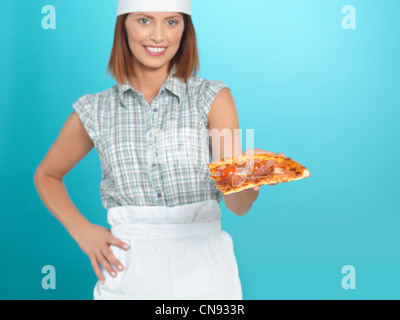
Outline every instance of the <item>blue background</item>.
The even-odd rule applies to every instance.
[[[233,237],[245,299],[400,299],[400,214],[398,197],[400,176],[396,163],[399,157],[400,2],[395,0],[376,1],[364,0],[277,0],[271,1],[193,0],[193,20],[197,32],[201,66],[199,76],[223,81],[230,86],[237,106],[241,129],[255,129],[255,147],[286,154],[311,169],[311,178],[276,186],[263,186],[250,212],[244,217],[238,217],[226,209],[222,201],[223,226]],[[57,136],[72,109],[72,103],[84,94],[99,92],[115,85],[115,79],[105,75],[114,33],[117,0],[0,1],[1,62],[0,157],[0,191],[2,202],[0,221],[0,299],[91,299],[96,278],[87,257],[62,226],[46,209],[34,188],[33,174]],[[106,226],[106,211],[102,206],[99,191],[101,168],[95,148],[64,179],[71,198],[79,210],[92,222]],[[42,29],[42,8],[45,4],[56,7],[56,30]],[[56,270],[56,290],[44,290],[41,285],[44,265],[53,265]],[[344,290],[341,285],[344,265],[353,265],[356,270],[356,290]],[[356,30],[342,29],[343,5],[353,5],[356,10]]]

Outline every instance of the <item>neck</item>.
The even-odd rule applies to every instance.
[[[162,85],[166,80],[169,74],[168,71],[168,64],[160,68],[155,69],[140,67],[135,67],[135,75],[130,78],[129,80],[133,88],[145,94],[153,92],[158,92]]]

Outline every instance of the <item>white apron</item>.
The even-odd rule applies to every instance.
[[[231,300],[242,300],[242,293],[236,259],[234,254],[232,238],[229,234],[221,230],[221,212],[217,200],[207,200],[190,204],[172,207],[158,206],[125,206],[115,207],[108,210],[108,221],[111,226],[111,233],[116,237],[129,244],[130,249],[126,251],[114,246],[109,247],[125,268],[122,272],[115,268],[117,275],[114,279],[104,268],[102,271],[106,281],[103,285],[98,281],[94,289],[94,300],[101,300],[127,299],[166,300],[176,299],[185,300],[195,299],[202,300],[212,299]]]

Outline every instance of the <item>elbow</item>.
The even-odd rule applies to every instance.
[[[34,180],[34,181],[38,178],[41,173],[41,171],[42,171],[40,166],[38,166],[35,171],[33,176]]]
[[[227,209],[236,215],[240,217],[243,217],[244,216],[250,211],[251,207],[247,209],[240,208],[242,209],[235,208],[231,208],[227,206]]]
[[[33,181],[36,188],[38,184],[40,179],[44,174],[44,173],[41,167],[39,165],[36,170],[33,176]]]
[[[40,174],[38,170],[36,170],[33,176],[33,181],[34,185],[36,188],[37,190],[38,182]]]
[[[248,211],[244,212],[235,212],[233,213],[239,217],[244,217],[247,213]]]
[[[33,176],[33,180],[36,185],[36,181],[38,176],[38,168],[37,168]]]
[[[248,190],[243,190],[243,191],[231,194],[225,195],[224,198],[226,208],[236,215],[242,217],[248,213],[252,207],[253,204],[258,196],[258,191]]]

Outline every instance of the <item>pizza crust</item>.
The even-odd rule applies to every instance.
[[[266,179],[260,178],[260,180],[256,182],[248,181],[245,182],[242,186],[238,187],[232,188],[227,191],[223,189],[220,189],[224,195],[225,195],[233,193],[252,188],[262,185],[271,185],[280,183],[284,183],[298,180],[310,177],[310,173],[308,169],[306,169],[301,176],[293,179],[279,179],[281,180],[270,178],[272,179]]]

